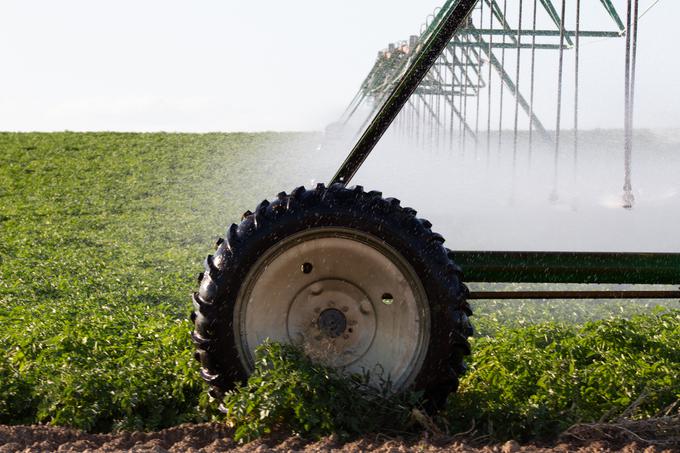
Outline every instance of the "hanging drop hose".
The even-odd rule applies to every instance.
[[[441,79],[439,79],[437,84],[436,101],[436,108],[437,118],[442,118],[441,107],[441,96],[443,92],[443,88]],[[441,146],[442,125],[440,121],[437,121],[436,128],[436,144],[435,146],[438,151]]]
[[[439,123],[436,112],[432,112],[432,117],[429,123],[430,128],[429,141],[429,148],[432,149],[434,148],[437,124]],[[436,85],[432,79],[429,99],[429,110],[433,111],[436,104],[434,91]]]
[[[560,43],[559,56],[558,79],[557,108],[556,128],[555,137],[554,168],[554,180],[553,191],[550,196],[550,201],[555,203],[558,199],[558,170],[559,162],[560,140],[561,120],[563,72],[564,56],[565,26],[566,4],[566,0],[562,0],[560,27]]]
[[[530,81],[530,114],[529,135],[528,158],[529,167],[531,167],[533,144],[534,116],[535,77],[535,67],[536,45],[537,15],[537,0],[534,0],[533,9],[532,39],[531,48],[531,65],[530,70],[531,74]]]
[[[467,114],[468,110],[467,105],[467,99],[469,79],[468,65],[470,61],[469,48],[468,46],[469,42],[469,37],[466,33],[464,37],[465,41],[461,50],[461,54],[463,58],[463,68],[465,73],[465,77],[461,94],[463,105],[463,121],[467,126]],[[464,155],[466,150],[467,140],[467,131],[466,127],[463,127],[462,134],[462,150]]]
[[[487,169],[490,162],[491,131],[492,103],[492,66],[489,62],[488,75],[488,90],[487,133]],[[494,25],[494,18],[493,7],[489,2],[489,10],[490,20],[489,29],[492,30]],[[494,38],[492,33],[489,37],[488,52],[489,56],[491,56],[493,52],[493,42]]]
[[[502,136],[503,114],[504,88],[504,84],[501,80],[500,91],[499,110],[498,143],[498,151],[500,155],[502,144]],[[505,19],[507,16],[507,0],[504,0],[503,11],[503,16],[504,20],[502,21],[503,31],[501,57],[501,65],[504,69],[505,65],[505,59],[506,51],[505,47],[506,41],[506,33],[508,28]]]
[[[573,176],[575,182],[578,168],[578,157],[579,135],[579,125],[578,121],[579,109],[579,87],[580,53],[580,28],[581,0],[576,0],[576,25],[575,48],[575,68],[574,72],[575,80],[574,107],[574,163]]]
[[[455,109],[454,105],[455,93],[455,84],[456,80],[455,69],[455,57],[453,49],[449,48],[449,52],[451,53],[451,62],[450,66],[451,78],[451,101],[449,105],[450,106],[449,137],[449,143],[450,149],[453,149],[454,121],[455,123]]]
[[[522,27],[523,5],[523,1],[519,1],[519,5],[517,35],[517,54],[515,87],[516,94],[515,99],[514,122],[513,151],[513,182],[515,177],[516,164],[518,141],[518,130],[519,108],[520,73],[521,63],[521,41]]]
[[[475,132],[475,140],[476,144],[475,149],[475,157],[477,157],[478,145],[477,137],[479,136],[480,105],[481,98],[482,78],[482,67],[483,69],[481,54],[478,49],[476,53],[478,66],[477,75],[476,109]],[[484,4],[483,0],[480,4],[480,29],[483,29],[484,19]]]
[[[630,132],[629,128],[630,94],[631,44],[631,16],[632,0],[627,0],[626,30],[625,53],[624,107],[624,182],[623,207],[627,209],[632,208],[633,201],[632,196],[632,188],[629,156],[628,152],[629,148]]]
[[[637,34],[639,18],[639,1],[628,0],[627,5],[626,51],[625,86],[625,142],[624,167],[623,208],[632,210],[635,200],[632,189],[632,161],[633,139],[633,117],[635,86],[636,58],[637,52]]]
[[[459,103],[458,110],[460,114],[459,117],[459,146],[461,150],[463,155],[464,155],[463,141],[464,125],[465,122],[463,108],[463,97],[462,92],[464,84],[464,79],[466,75],[466,69],[464,65],[463,58],[464,58],[463,51],[464,53],[463,44],[461,38],[457,36],[455,39],[456,44],[460,44],[459,48],[460,58],[456,55],[456,60],[460,69],[459,96]]]

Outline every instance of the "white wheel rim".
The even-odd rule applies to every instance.
[[[412,384],[422,366],[429,341],[430,314],[425,291],[412,266],[394,249],[376,237],[353,229],[328,227],[310,229],[284,239],[265,252],[254,265],[243,282],[234,307],[234,330],[237,347],[244,367],[250,372],[254,367],[254,349],[266,340],[300,345],[311,358],[350,373],[369,372],[374,386],[382,379],[390,379],[393,391],[398,391]]]

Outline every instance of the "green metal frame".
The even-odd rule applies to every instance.
[[[537,126],[537,132],[546,140],[551,141],[552,137],[548,136],[534,112],[527,109],[527,104],[520,92],[514,88],[516,84],[511,76],[505,70],[493,54],[493,50],[526,49],[542,51],[550,51],[573,48],[576,30],[561,30],[561,16],[554,3],[557,0],[539,0],[539,6],[545,13],[555,29],[525,29],[519,30],[512,28],[497,0],[478,0],[473,10],[482,6],[491,8],[497,27],[476,29],[471,21],[459,28],[446,49],[453,56],[446,65],[451,71],[453,80],[461,80],[467,76],[469,68],[476,66],[480,67],[488,61],[495,60],[494,68],[505,85],[514,95],[520,97],[519,102],[526,114],[532,117],[531,126]],[[361,85],[360,92],[341,119],[341,123],[347,123],[363,101],[373,104],[369,114],[360,130],[365,130],[370,120],[384,103],[391,91],[401,78],[412,59],[397,52],[382,51],[369,74]],[[600,0],[602,7],[611,19],[614,30],[579,30],[578,34],[582,38],[617,38],[625,35],[625,26],[611,0]],[[479,86],[487,86],[482,74],[478,73],[479,83],[468,83],[465,90],[454,91],[458,85],[454,82],[447,82],[445,77],[439,77],[443,80],[437,90],[433,92],[432,87],[422,86],[416,88],[416,92],[425,95],[439,95],[459,97],[466,97],[479,95],[473,90]],[[416,42],[421,46],[435,32],[437,25],[454,4],[453,0],[448,0],[443,7],[437,10],[422,27],[423,31]],[[462,112],[454,113],[458,117],[467,132],[472,129],[465,118],[459,117]],[[517,40],[526,37],[540,38],[542,42],[523,43]],[[460,57],[455,57],[457,49],[474,49],[473,55],[463,52]],[[510,39],[506,42],[492,41],[494,36],[502,36]],[[554,42],[554,38],[558,38],[564,32],[564,45]],[[437,64],[444,65],[444,53]],[[473,41],[461,39],[463,37],[473,37]],[[480,50],[485,54],[486,59],[482,58]],[[427,99],[423,99],[421,104],[427,104]]]
[[[465,281],[474,282],[552,283],[557,284],[621,284],[680,285],[680,253],[614,253],[459,251],[454,253],[454,260],[463,268]],[[491,63],[498,68],[500,64],[482,38],[484,30],[476,30],[467,20],[478,0],[448,0],[422,34],[418,51],[395,62],[382,61],[390,68],[374,67],[365,84],[382,86],[384,100],[331,182],[346,185],[351,179],[413,94],[425,78],[427,90],[436,89],[441,80],[435,64],[444,50],[453,45],[476,45],[485,50]],[[560,291],[478,292],[469,294],[471,299],[490,298],[680,298],[680,291],[618,291]],[[622,32],[622,24],[610,0],[600,0]],[[559,28],[560,19],[550,0],[540,0]],[[461,33],[476,35],[477,43],[463,43],[452,38]],[[511,30],[503,16],[498,17],[504,28],[500,33],[512,35],[517,30]],[[495,0],[481,0],[493,6],[496,15],[501,14]],[[514,86],[509,75],[505,74],[504,81],[512,91]],[[590,32],[610,36],[619,36],[620,32]],[[557,36],[552,32],[542,31],[542,36]],[[516,48],[518,44],[514,36],[510,45]],[[566,42],[570,43],[571,32],[566,32]],[[357,96],[353,102],[368,95],[365,90],[362,96]],[[469,62],[460,62],[463,69]],[[432,67],[431,79],[426,79]],[[514,90],[519,99],[520,94]]]
[[[462,28],[478,0],[448,0],[423,35],[424,40],[417,51],[408,59],[404,59],[404,69],[398,81],[391,87],[388,97],[375,114],[346,159],[333,177],[331,183],[347,184],[352,178],[405,105],[421,83],[458,30]]]
[[[608,284],[643,284],[680,285],[680,253],[611,253],[543,252],[465,251],[457,251],[454,260],[463,268],[466,281],[479,282],[553,283]]]

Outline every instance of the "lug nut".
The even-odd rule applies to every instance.
[[[360,303],[360,312],[365,315],[367,315],[371,313],[371,304],[367,301],[365,300]]]

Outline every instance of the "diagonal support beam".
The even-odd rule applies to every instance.
[[[453,37],[457,32],[467,25],[468,18],[479,0],[448,0],[441,10],[433,24],[432,29],[422,46],[417,52],[396,85],[391,89],[390,94],[333,177],[330,182],[345,185],[351,180],[412,95]]]
[[[493,14],[502,26],[504,30],[509,30],[511,27],[503,13],[502,10],[495,0],[487,0],[487,3],[491,9]],[[515,44],[517,41],[516,36],[509,35],[511,39]]]
[[[624,24],[610,0],[600,0],[604,7],[607,11],[612,19],[615,21],[621,32],[625,32],[625,26]]]
[[[531,109],[530,105],[523,96],[517,89],[516,85],[503,67],[500,61],[495,56],[492,51],[488,49],[488,45],[484,47],[482,44],[481,48],[489,59],[489,63],[492,65],[503,81],[508,89],[517,97],[520,105],[527,115],[531,118],[535,128],[544,138],[545,140],[550,142],[553,139],[542,124],[540,120]],[[483,39],[478,36],[476,38],[479,42],[484,43]]]
[[[539,0],[544,7],[548,13],[550,17],[559,30],[563,29],[562,28],[562,20],[559,14],[553,5],[551,0]],[[565,35],[565,39],[570,46],[572,46],[573,42],[568,35]]]

